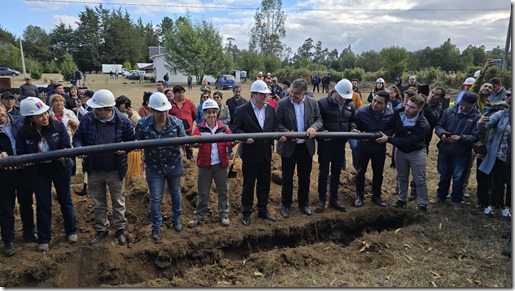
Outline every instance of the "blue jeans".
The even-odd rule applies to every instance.
[[[147,166],[146,173],[146,179],[149,186],[150,196],[150,219],[153,230],[159,230],[162,224],[162,220],[161,211],[165,179],[167,182],[171,196],[172,206],[172,220],[177,221],[181,219],[182,207],[182,200],[180,184],[181,180],[181,174],[161,173],[152,172]]]
[[[38,165],[37,175],[34,175],[33,186],[36,197],[37,209],[37,218],[38,244],[50,243],[51,237],[52,205],[51,187],[53,182],[56,192],[63,220],[65,235],[77,234],[76,218],[75,218],[73,202],[71,198],[71,191],[70,187],[71,179],[71,167],[67,169],[58,171],[53,168],[53,163],[43,163]]]
[[[358,155],[359,147],[358,140],[356,139],[349,139],[348,142],[349,145],[352,153],[352,163],[355,170],[356,172],[358,168]],[[346,167],[345,146],[344,149],[344,157],[343,162],[342,169],[345,169]]]
[[[330,194],[329,201],[337,201],[338,197],[338,192],[339,182],[341,171],[341,166],[343,161],[344,153],[341,149],[342,149],[342,143],[318,143],[318,157],[319,167],[318,184],[319,202],[326,202],[327,183],[327,179],[329,174],[329,164],[331,169],[330,190],[329,189]]]
[[[452,177],[452,186],[451,199],[452,203],[461,203],[463,199],[463,185],[467,168],[470,160],[470,154],[462,155],[446,155],[439,150],[437,164],[438,171],[440,174],[440,179],[437,191],[437,198],[442,201],[445,200],[450,187],[451,179]]]

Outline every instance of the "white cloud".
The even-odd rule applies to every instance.
[[[67,26],[70,25],[72,29],[76,29],[78,26],[76,22],[79,21],[78,17],[66,15],[54,15],[53,17],[53,21],[54,27],[62,22],[63,23]]]

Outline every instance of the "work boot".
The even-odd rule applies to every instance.
[[[96,244],[97,243],[101,240],[105,238],[109,234],[109,230],[104,230],[106,231],[97,231],[96,235],[90,240],[89,244],[92,245]]]
[[[116,233],[117,241],[119,245],[125,245],[127,243],[127,239],[124,233],[124,230],[122,229],[120,229],[116,231]]]
[[[9,257],[15,255],[16,251],[15,247],[13,242],[9,242],[4,244],[4,253],[6,257]]]
[[[354,205],[355,207],[359,207],[363,206],[363,196],[361,195],[357,195]]]
[[[319,201],[317,204],[316,209],[315,207],[315,212],[320,213],[322,213],[325,207],[325,202]]]

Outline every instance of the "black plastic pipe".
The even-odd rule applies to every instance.
[[[54,160],[60,158],[71,157],[95,154],[105,152],[114,152],[120,150],[128,151],[136,149],[140,149],[188,144],[203,143],[225,142],[230,141],[245,141],[249,138],[256,140],[278,139],[283,136],[289,139],[306,139],[306,132],[266,132],[264,133],[251,133],[229,134],[202,136],[193,136],[146,140],[95,145],[57,150],[43,153],[38,153],[4,157],[0,159],[0,167],[2,168],[15,166],[44,161]],[[375,139],[382,136],[378,133],[331,132],[317,132],[314,139]]]

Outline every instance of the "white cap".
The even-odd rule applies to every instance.
[[[342,79],[335,85],[335,89],[340,96],[344,99],[352,99],[353,94],[353,90],[352,83],[347,79]]]
[[[46,112],[51,108],[40,99],[35,97],[27,97],[21,101],[20,106],[21,115],[26,116],[33,116],[42,114]]]
[[[253,93],[253,92],[262,93],[271,93],[267,85],[264,81],[260,80],[257,80],[252,83],[250,92]]]
[[[160,112],[167,111],[171,109],[171,105],[167,98],[163,93],[159,92],[154,92],[150,97],[148,106],[153,109]]]
[[[219,107],[216,101],[212,99],[208,99],[204,101],[202,105],[202,110],[211,109],[215,109],[219,110]]]
[[[112,107],[116,105],[114,96],[112,92],[106,89],[101,89],[97,91],[96,91],[93,95],[86,103],[89,107],[94,108],[99,108]]]

